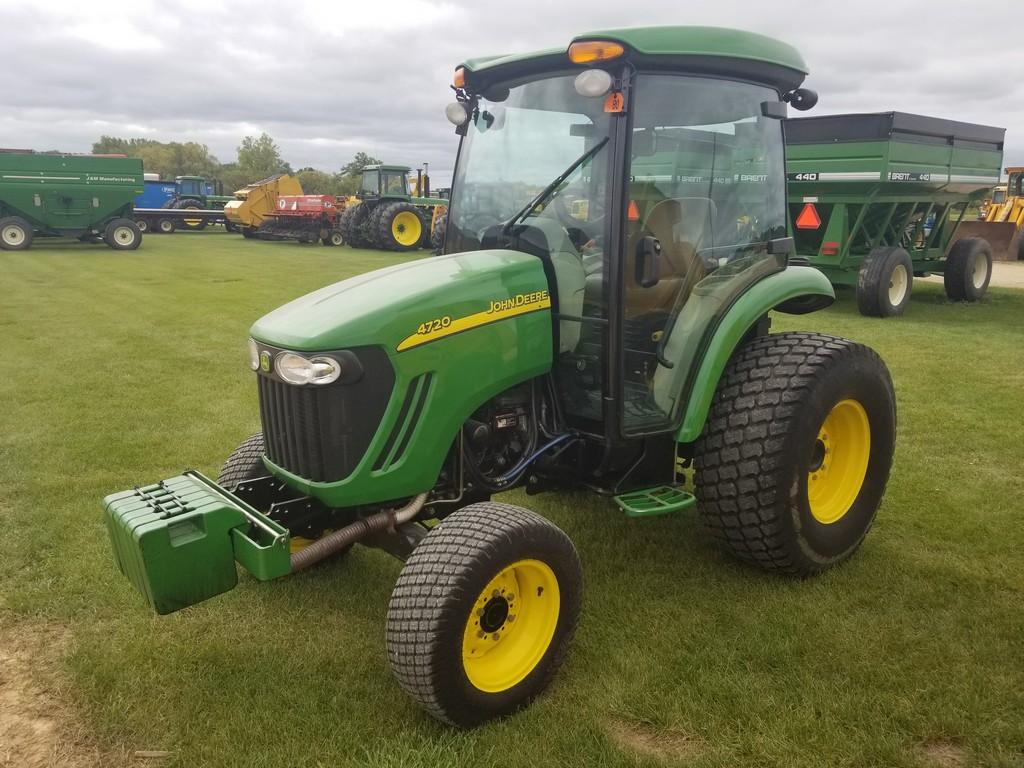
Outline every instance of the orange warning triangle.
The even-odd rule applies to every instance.
[[[818,229],[821,225],[821,219],[815,207],[812,203],[807,203],[795,220],[795,227],[801,229]]]

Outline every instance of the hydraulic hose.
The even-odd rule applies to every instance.
[[[314,564],[375,532],[407,523],[415,518],[425,504],[428,494],[423,492],[405,506],[396,510],[385,510],[361,519],[322,537],[308,546],[290,555],[291,572],[296,572]]]

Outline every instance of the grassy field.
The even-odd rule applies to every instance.
[[[714,549],[691,514],[642,521],[626,519],[610,502],[585,495],[521,499],[568,531],[580,550],[587,584],[582,624],[566,665],[549,692],[521,715],[466,733],[439,726],[408,703],[390,676],[384,654],[384,612],[400,564],[382,553],[358,548],[346,559],[272,585],[247,578],[231,593],[169,617],[153,618],[113,564],[100,512],[104,494],[194,467],[212,474],[235,445],[258,428],[255,388],[246,364],[247,329],[255,318],[289,299],[334,280],[403,260],[396,254],[257,242],[221,233],[148,236],[140,252],[121,254],[100,246],[44,245],[24,253],[0,252],[0,659],[0,712],[51,702],[62,758],[73,764],[143,764],[133,750],[167,751],[155,764],[181,766],[715,766],[1024,766],[1024,292],[995,288],[980,306],[950,305],[936,284],[919,285],[905,318],[883,321],[860,318],[850,295],[810,318],[777,317],[774,330],[804,328],[845,335],[875,346],[893,371],[899,402],[899,441],[894,472],[875,528],[854,560],[818,579],[804,582],[769,576],[735,563]]]

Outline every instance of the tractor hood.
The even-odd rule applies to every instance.
[[[549,316],[550,298],[541,261],[534,256],[511,250],[487,250],[422,259],[386,268],[341,281],[297,299],[264,316],[252,326],[251,335],[258,341],[277,347],[310,352],[374,345],[383,346],[390,356],[429,346],[447,347],[443,340],[537,311]]]

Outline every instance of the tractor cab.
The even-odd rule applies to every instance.
[[[407,166],[389,165],[371,165],[363,168],[360,186],[356,196],[363,200],[397,199],[406,200],[410,198],[408,183],[408,177],[411,169]]]
[[[724,315],[752,285],[785,269],[788,250],[782,120],[786,101],[806,100],[807,91],[798,91],[805,65],[792,49],[757,35],[693,28],[619,31],[578,38],[568,49],[530,59],[471,60],[455,72],[458,101],[447,110],[462,137],[453,186],[445,253],[504,248],[532,253],[543,261],[550,281],[557,342],[555,372],[561,408],[572,427],[618,444],[636,437],[678,431],[704,353]]]
[[[207,183],[202,177],[194,176],[178,176],[175,180],[178,187],[178,193],[180,197],[186,197],[198,199],[204,197],[208,194]]]

